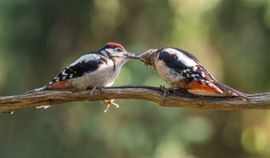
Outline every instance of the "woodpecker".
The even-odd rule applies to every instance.
[[[197,58],[190,53],[184,50],[176,48],[163,48],[161,49],[150,49],[139,55],[138,54],[138,58],[147,65],[155,69],[161,77],[163,79],[174,88],[183,90],[188,92],[192,94],[206,96],[228,96],[233,97],[246,98],[246,94],[245,94],[234,89],[217,81],[200,63]]]
[[[112,42],[108,42],[107,44],[97,51],[87,53],[76,60],[68,66],[66,68],[62,69],[60,73],[53,78],[49,83],[42,87],[29,92],[47,90],[65,90],[78,91],[87,89],[92,88],[91,95],[96,88],[101,88],[105,87],[112,86],[115,81],[119,75],[121,68],[127,61],[135,56],[135,54],[127,52],[121,44]],[[103,112],[106,112],[111,105],[119,106],[111,100],[107,100],[104,102],[108,105],[106,110]]]

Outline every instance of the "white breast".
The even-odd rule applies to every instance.
[[[117,78],[121,69],[121,67],[123,64],[116,63],[116,68],[114,72],[113,69],[113,62],[112,60],[108,60],[107,64],[105,63],[99,66],[99,67],[96,71],[84,74],[82,77],[75,78],[70,81],[73,87],[74,87],[77,89],[85,89],[91,87],[99,87],[104,86],[102,87],[111,86]]]
[[[156,70],[163,80],[164,80],[169,84],[172,86],[176,86],[178,83],[178,81],[184,79],[184,77],[180,74],[172,69],[166,66],[166,64],[161,60],[156,60],[155,62],[155,66]]]

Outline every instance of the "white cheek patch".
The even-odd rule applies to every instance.
[[[170,54],[174,54],[177,55],[178,59],[184,64],[189,67],[195,66],[198,65],[196,62],[184,54],[177,50],[172,48],[166,48],[165,51]]]

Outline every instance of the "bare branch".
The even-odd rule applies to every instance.
[[[186,107],[190,108],[211,109],[229,110],[254,109],[270,109],[270,93],[250,95],[247,100],[225,97],[206,97],[190,95],[185,93],[170,93],[166,98],[165,102],[162,101],[163,92],[160,88],[143,86],[123,86],[121,87],[110,87],[104,88],[104,92],[101,92],[97,89],[94,94],[90,95],[90,90],[82,91],[78,92],[64,91],[44,91],[31,93],[12,96],[6,96],[0,97],[0,113],[10,112],[15,111],[21,109],[28,108],[45,105],[52,105],[69,102],[80,101],[93,101],[109,99],[136,99],[147,100],[158,104],[162,106],[171,107]]]

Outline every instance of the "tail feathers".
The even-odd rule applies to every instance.
[[[224,94],[225,94],[229,96],[233,96],[238,97],[247,98],[247,94],[244,93],[239,91],[224,84],[223,83],[215,82],[214,84],[224,92]]]
[[[38,88],[25,92],[26,93],[30,93],[39,92],[44,90],[48,90],[48,87],[47,86],[43,86],[43,87]]]

